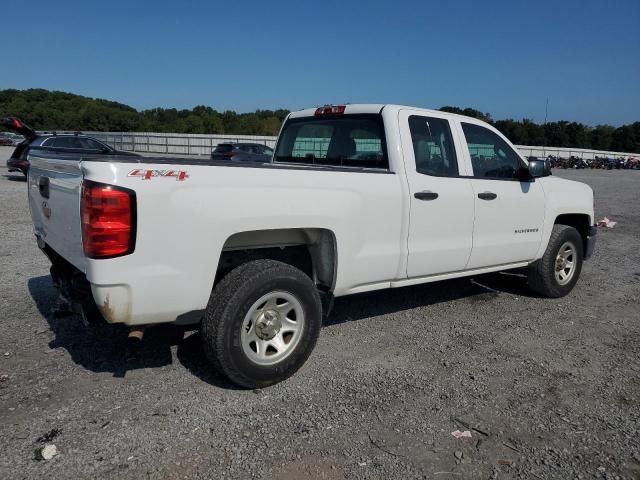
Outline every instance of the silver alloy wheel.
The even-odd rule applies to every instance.
[[[241,339],[242,349],[249,359],[259,365],[273,365],[283,360],[294,351],[301,338],[305,323],[304,312],[301,304],[292,294],[282,291],[274,291],[264,295],[251,306],[243,321],[241,331]]]
[[[575,272],[577,259],[577,250],[575,246],[571,241],[566,241],[560,248],[557,255],[555,263],[555,276],[556,280],[559,285],[567,285],[571,280]]]

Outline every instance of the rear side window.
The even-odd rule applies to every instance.
[[[429,117],[411,115],[409,119],[409,124],[413,146],[417,173],[435,176],[459,176],[457,160],[449,123],[447,120]]]
[[[88,138],[80,138],[79,136],[78,140],[82,146],[81,148],[85,149],[98,150],[102,150],[105,146],[92,139]]]
[[[47,142],[45,146],[49,146],[58,148],[77,149],[83,148],[82,146],[76,137],[55,137]]]
[[[388,165],[382,120],[379,115],[351,115],[327,117],[307,117],[289,120],[285,125],[279,139],[274,160],[278,162],[331,166],[388,169]]]
[[[501,137],[486,128],[473,124],[463,122],[462,127],[467,143],[472,163],[473,173],[473,177],[478,177],[500,179],[518,179],[520,169],[526,167],[516,153]]]

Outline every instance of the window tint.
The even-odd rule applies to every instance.
[[[458,168],[456,155],[448,120],[421,116],[409,116],[409,124],[415,157],[416,169],[419,173],[436,176],[458,176]]]
[[[270,156],[272,156],[274,152],[272,148],[264,146],[263,149],[263,154]]]
[[[79,137],[78,140],[80,142],[81,148],[86,149],[97,150],[101,150],[105,147],[104,146],[98,142],[92,139]]]
[[[333,117],[308,117],[289,120],[284,127],[276,148],[275,162],[280,162],[370,168],[388,168],[381,117],[377,115],[346,115]]]
[[[51,145],[47,143],[47,146],[52,146],[57,148],[61,148],[74,149],[82,148],[76,137],[68,137],[56,137],[51,141]]]
[[[483,127],[476,125],[462,122],[462,126],[466,139],[472,163],[474,177],[499,178],[515,179],[519,177],[519,170],[525,166],[513,149],[501,138],[493,132]]]
[[[215,147],[214,152],[215,153],[227,153],[232,151],[233,147],[233,145],[229,144],[220,144]]]

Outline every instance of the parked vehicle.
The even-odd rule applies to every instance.
[[[575,287],[584,261],[594,251],[595,239],[593,192],[586,184],[552,177],[546,161],[526,162],[501,132],[477,119],[438,111],[391,105],[324,106],[289,114],[283,125],[272,162],[136,158],[105,156],[52,155],[49,150],[31,151],[28,189],[30,208],[38,244],[52,262],[52,279],[69,302],[88,319],[98,310],[108,323],[122,323],[136,328],[168,322],[200,324],[204,351],[215,367],[236,384],[249,388],[263,387],[287,378],[302,366],[314,347],[320,331],[322,314],[328,314],[334,297],[517,268],[527,268],[529,286],[542,297],[563,297]]]
[[[12,134],[8,132],[0,132],[0,146],[13,146],[15,141],[14,138],[13,134]]]
[[[265,145],[252,143],[221,143],[216,146],[211,155],[211,159],[218,160],[243,161],[270,162],[273,155],[273,149]]]
[[[30,127],[15,117],[9,117],[2,121],[3,126],[13,129],[24,137],[23,141],[19,143],[11,156],[6,162],[9,172],[20,171],[26,176],[29,169],[28,154],[33,149],[45,150],[53,154],[69,155],[67,154],[99,155],[141,156],[135,153],[116,150],[94,138],[80,133],[71,134],[67,133],[38,133]]]

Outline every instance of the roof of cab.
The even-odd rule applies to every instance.
[[[435,113],[435,114],[448,117],[468,120],[474,123],[484,124],[485,122],[475,118],[438,110],[419,107],[394,104],[345,104],[345,109],[344,114],[364,114],[381,113],[383,109],[387,110],[389,109],[397,111],[404,109],[416,110],[427,113]],[[309,108],[291,113],[288,118],[310,117],[314,116],[317,108],[322,106],[317,107]],[[335,106],[344,104],[333,104]]]
[[[375,114],[379,113],[385,105],[383,104],[345,104],[345,109],[344,114]],[[320,107],[315,107],[309,108],[291,113],[289,118],[293,118],[314,116],[316,109]],[[341,104],[335,104],[338,105],[343,105]]]

